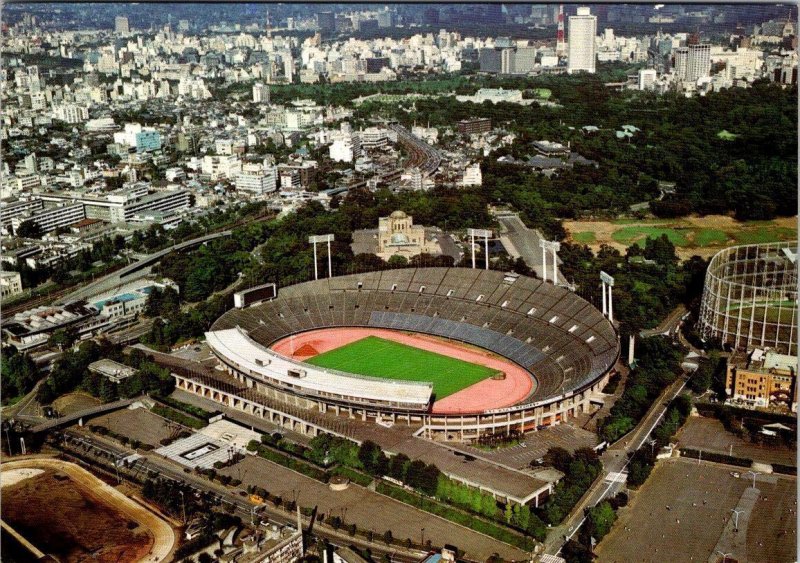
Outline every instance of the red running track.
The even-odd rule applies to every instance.
[[[370,336],[376,336],[429,351],[450,356],[505,372],[506,378],[502,380],[486,379],[434,403],[432,410],[433,414],[472,414],[514,405],[524,400],[533,389],[534,381],[528,372],[517,365],[482,349],[447,341],[428,335],[377,328],[326,328],[306,332],[279,340],[270,347],[275,351],[300,361]]]

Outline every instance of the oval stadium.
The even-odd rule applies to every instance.
[[[275,299],[248,307],[233,309],[221,316],[206,334],[207,343],[229,375],[260,394],[311,409],[384,423],[403,421],[420,425],[425,436],[431,438],[470,441],[487,432],[527,431],[554,424],[598,407],[600,393],[619,355],[618,337],[612,325],[594,306],[568,290],[533,278],[495,271],[459,268],[408,268],[334,277],[280,288]]]

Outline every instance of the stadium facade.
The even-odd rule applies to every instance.
[[[603,402],[600,393],[619,355],[619,339],[611,323],[592,305],[566,289],[536,279],[494,271],[457,268],[410,268],[349,275],[302,283],[280,289],[276,299],[244,309],[230,310],[217,320],[206,335],[210,347],[228,374],[260,395],[301,407],[367,420],[405,422],[420,427],[419,434],[436,439],[471,441],[486,433],[526,431],[558,423],[596,408]],[[478,348],[520,366],[533,381],[529,392],[512,406],[454,413],[437,413],[430,383],[381,379],[316,367],[273,349],[276,343],[311,331],[329,328],[368,328],[426,335]],[[191,381],[180,377],[177,385],[192,391]]]
[[[783,354],[797,355],[797,309],[798,285],[797,241],[735,246],[722,250],[711,259],[706,275],[699,320],[699,329],[704,339],[718,338],[723,345],[739,351],[749,351],[755,348],[769,348]]]

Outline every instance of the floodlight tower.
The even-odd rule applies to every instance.
[[[602,313],[608,317],[609,321],[613,323],[613,304],[612,289],[614,285],[614,278],[605,272],[601,271],[600,274],[602,285]]]
[[[332,277],[332,269],[331,248],[330,244],[334,239],[334,234],[327,234],[325,235],[313,235],[309,237],[308,242],[313,244],[314,254],[314,270],[315,280],[318,280],[317,247],[317,243],[327,243],[328,257],[328,269],[329,277]]]
[[[475,242],[475,237],[484,237],[485,262],[485,269],[489,269],[488,239],[494,234],[491,230],[469,228],[467,233],[471,236],[472,259],[472,268],[476,269]]]
[[[557,278],[558,274],[557,265],[557,253],[560,249],[560,243],[556,241],[548,241],[544,239],[540,239],[539,243],[542,250],[542,275],[543,281],[547,281],[547,262],[546,257],[547,251],[551,251],[553,253],[553,257],[552,261],[553,267],[552,280],[554,285],[557,285]]]

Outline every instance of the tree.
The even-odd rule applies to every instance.
[[[42,235],[42,230],[40,225],[32,219],[28,219],[21,222],[16,231],[16,235],[23,238],[39,239]]]
[[[408,260],[406,257],[399,255],[394,255],[389,258],[388,263],[389,266],[398,268],[408,266]]]
[[[616,519],[616,513],[608,501],[604,501],[587,510],[587,518],[585,528],[582,532],[589,538],[593,538],[598,542],[610,531]]]
[[[48,344],[52,346],[57,346],[62,352],[65,348],[69,348],[76,341],[77,337],[75,330],[71,329],[59,329],[54,331],[48,340]]]

